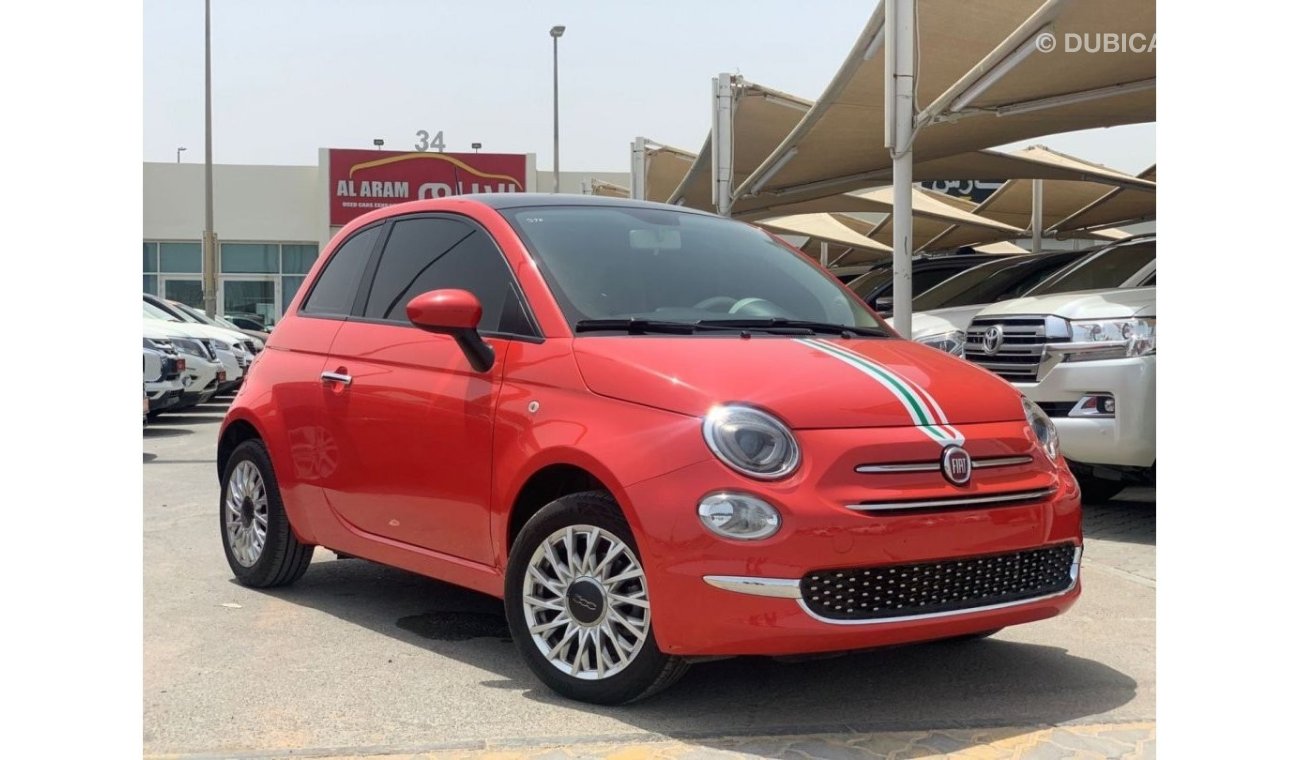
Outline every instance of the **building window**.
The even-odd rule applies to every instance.
[[[282,246],[282,274],[307,274],[318,255],[318,247],[314,244],[287,244]]]
[[[220,268],[221,273],[265,273],[274,274],[279,272],[279,244],[221,243],[220,248],[221,257]]]
[[[148,273],[154,273],[158,272],[158,244],[150,242],[143,242],[143,272]]]
[[[163,242],[158,244],[159,256],[159,271],[166,273],[202,273],[202,255],[200,243],[196,242]]]
[[[143,277],[143,288],[145,293],[153,295],[157,295],[157,276],[153,274],[145,274]]]

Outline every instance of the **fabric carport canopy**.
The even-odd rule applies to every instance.
[[[1059,40],[1067,34],[1096,34],[1121,28],[1153,38],[1155,30],[1154,0],[970,0],[959,4],[938,0],[917,0],[916,27],[920,65],[916,84],[919,130],[912,145],[916,164],[1059,132],[1150,121],[1155,119],[1155,54],[1129,51],[1102,54],[1068,53],[1060,43],[1049,53],[1033,47],[1037,35],[1048,30]],[[786,138],[748,177],[736,183],[734,209],[738,212],[840,193],[889,176],[892,155],[884,146],[884,5],[878,7],[844,63],[823,94]],[[952,175],[934,179],[962,179]]]

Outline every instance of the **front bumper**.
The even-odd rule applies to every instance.
[[[936,614],[864,620],[829,620],[813,613],[801,598],[798,583],[809,572],[927,562],[1019,551],[1061,544],[1082,545],[1078,486],[1061,464],[1049,465],[1039,452],[1024,466],[978,471],[970,486],[957,492],[934,473],[858,475],[853,468],[873,446],[885,448],[898,458],[874,461],[917,461],[940,452],[932,442],[898,443],[896,431],[798,431],[806,462],[788,481],[761,483],[741,478],[715,460],[701,462],[628,487],[629,515],[647,574],[657,643],[666,652],[682,655],[781,655],[842,651],[957,636],[1051,617],[1067,610],[1080,595],[1077,556],[1070,587],[1056,593],[1006,604]],[[722,489],[750,492],[774,505],[782,513],[782,528],[771,538],[749,542],[723,540],[703,527],[694,508],[701,496]],[[889,512],[859,511],[846,507],[864,500],[930,498],[957,493],[973,496],[1028,487],[1048,490],[1048,497],[1017,503]],[[1014,433],[1024,439],[1024,423],[999,423],[1006,436],[966,442],[975,458],[1027,453],[1013,448]]]
[[[1156,459],[1156,356],[1134,358],[1058,363],[1037,383],[1013,383],[1025,396],[1039,403],[1075,402],[1089,394],[1105,393],[1115,397],[1116,413],[1111,418],[1054,416],[1064,456],[1071,461],[1085,464],[1151,468]]]

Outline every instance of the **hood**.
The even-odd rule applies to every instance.
[[[900,339],[797,338],[760,336],[744,339],[737,336],[593,336],[574,339],[574,355],[585,383],[597,394],[689,415],[702,416],[714,405],[731,401],[765,408],[795,429],[908,426],[943,423],[964,424],[1024,419],[1018,392],[996,376],[938,350]]]
[[[1014,315],[1033,315],[1050,314],[1073,320],[1082,319],[1116,319],[1140,316],[1154,316],[1156,312],[1156,287],[1087,291],[1021,298],[992,304],[979,313],[979,317]]]
[[[963,331],[967,330],[972,320],[987,305],[980,305],[954,307],[914,313],[912,319],[912,334],[914,340],[929,336],[958,330]],[[893,327],[893,317],[887,321]]]
[[[232,344],[241,342],[244,338],[242,334],[226,329],[190,322],[172,322],[159,319],[153,320],[145,318],[146,328],[150,322],[160,325],[165,329],[171,331],[166,335],[182,337],[209,338],[220,340]]]

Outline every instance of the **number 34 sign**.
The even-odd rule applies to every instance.
[[[443,133],[440,129],[431,139],[428,131],[424,130],[420,130],[416,132],[417,141],[414,147],[418,152],[426,152],[431,149],[435,150],[439,152],[443,152],[445,147]]]

